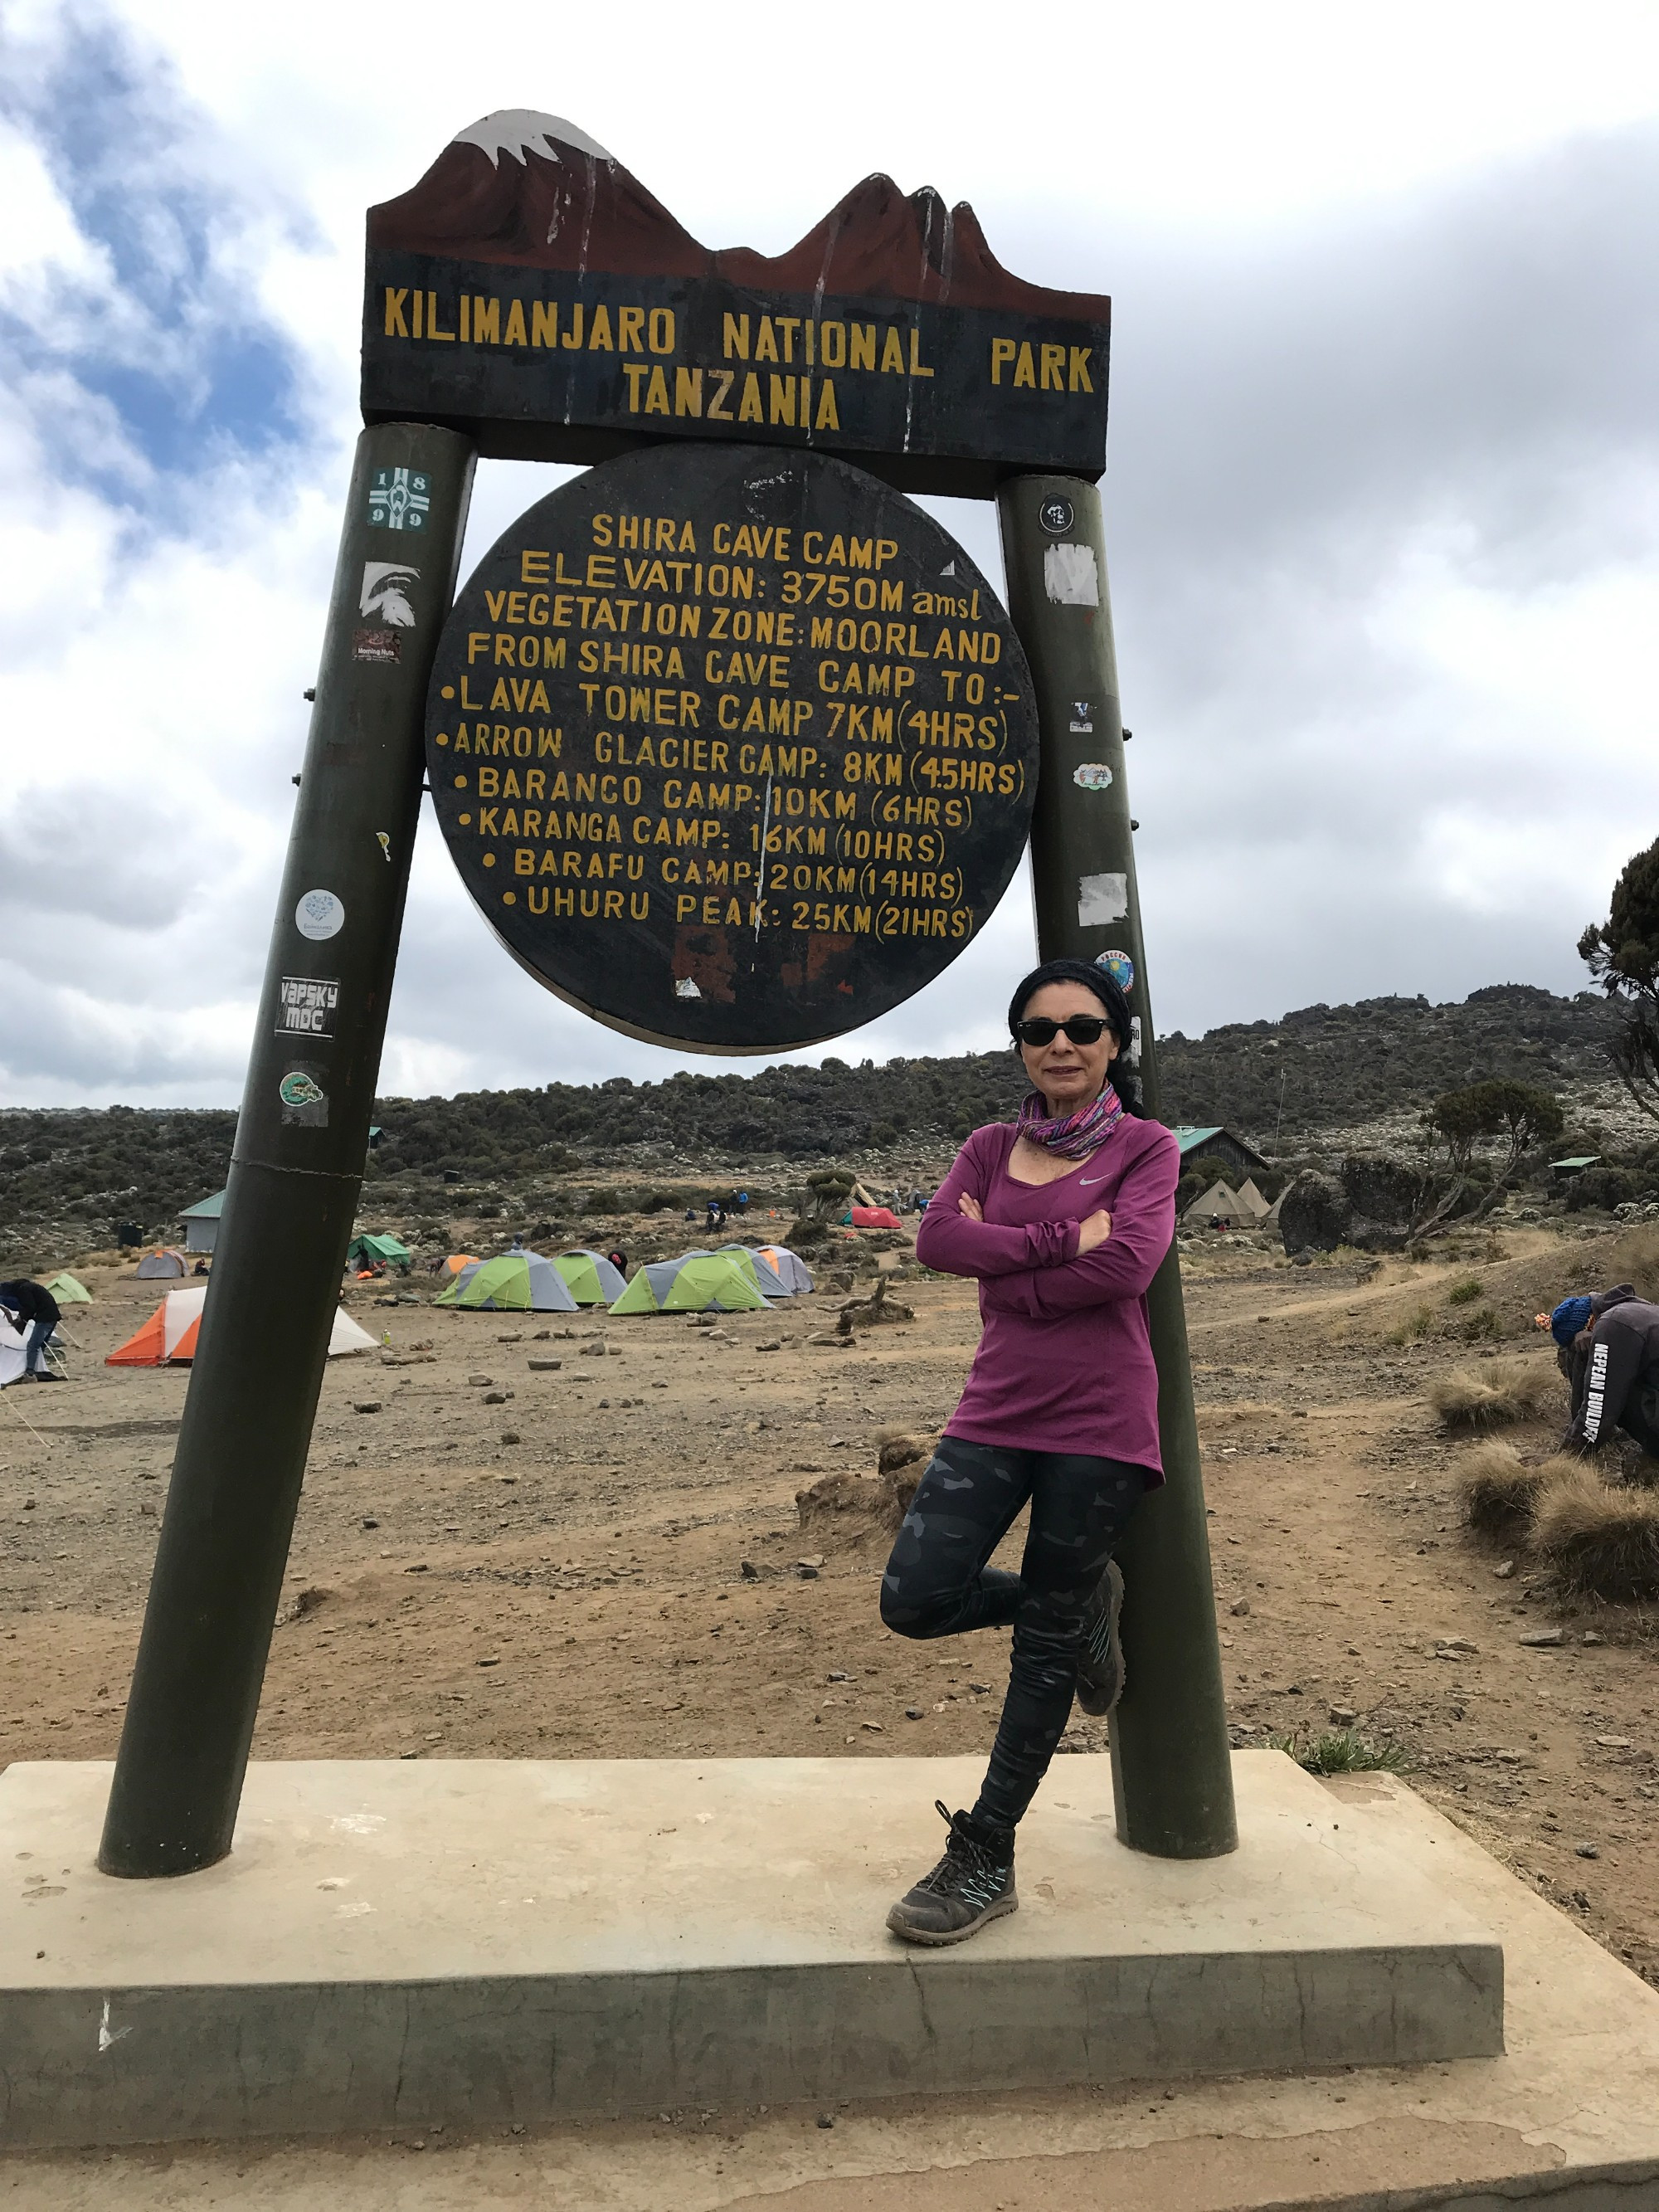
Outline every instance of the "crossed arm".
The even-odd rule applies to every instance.
[[[928,1211],[917,1240],[918,1257],[931,1268],[979,1278],[987,1310],[1048,1317],[1144,1293],[1168,1250],[1174,1234],[1174,1193],[1179,1173],[1179,1151],[1172,1141],[1147,1152],[1125,1177],[1114,1212],[1095,1212],[1083,1218],[1009,1227],[985,1223],[981,1214],[988,1170],[984,1161],[965,1146]]]

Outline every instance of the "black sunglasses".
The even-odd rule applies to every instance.
[[[1079,1047],[1094,1045],[1110,1024],[1105,1018],[1074,1015],[1060,1023],[1043,1017],[1021,1020],[1014,1025],[1014,1036],[1019,1043],[1035,1048],[1048,1047],[1062,1029],[1070,1042]]]

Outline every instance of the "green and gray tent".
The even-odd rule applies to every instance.
[[[348,1249],[348,1264],[355,1267],[368,1262],[381,1261],[398,1265],[407,1264],[412,1257],[410,1249],[394,1236],[366,1234],[354,1237]]]
[[[586,1248],[578,1248],[556,1255],[552,1261],[579,1306],[607,1305],[623,1293],[627,1279],[607,1256]]]
[[[45,1286],[60,1306],[71,1304],[93,1303],[91,1293],[70,1273],[63,1271]]]
[[[732,1311],[765,1309],[769,1303],[759,1288],[752,1264],[745,1253],[697,1252],[687,1254],[678,1259],[641,1266],[610,1311],[616,1315],[708,1310]]]
[[[811,1273],[791,1249],[777,1245],[750,1247],[734,1243],[720,1249],[727,1252],[744,1255],[753,1267],[759,1286],[769,1301],[811,1291],[814,1286]]]
[[[461,1271],[433,1304],[462,1310],[501,1311],[576,1311],[576,1301],[558,1270],[550,1260],[532,1251],[516,1250],[495,1259],[471,1264]]]

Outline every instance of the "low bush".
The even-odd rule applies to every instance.
[[[1455,1472],[1464,1517],[1469,1525],[1484,1534],[1511,1542],[1527,1534],[1534,1522],[1544,1490],[1572,1465],[1555,1460],[1533,1464],[1523,1463],[1512,1444],[1493,1439],[1474,1445],[1462,1455]]]
[[[1264,1747],[1285,1753],[1307,1771],[1318,1775],[1373,1771],[1401,1773],[1409,1771],[1410,1763],[1404,1751],[1394,1741],[1375,1746],[1353,1729],[1327,1731],[1304,1745],[1297,1732],[1267,1735]]]
[[[1553,1570],[1562,1589],[1570,1594],[1618,1601],[1659,1597],[1659,1497],[1644,1488],[1616,1488],[1606,1483],[1593,1468],[1581,1465],[1551,1485],[1540,1499],[1533,1531],[1533,1548]]]
[[[1437,1320],[1434,1310],[1427,1305],[1421,1305],[1387,1332],[1385,1340],[1395,1346],[1407,1346],[1421,1340],[1434,1330]]]
[[[1471,1276],[1460,1280],[1450,1287],[1446,1295],[1446,1304],[1454,1306],[1472,1303],[1482,1295],[1483,1285],[1479,1278]]]
[[[1503,1325],[1496,1310],[1491,1305],[1483,1305],[1464,1318],[1457,1327],[1456,1334],[1464,1341],[1472,1343],[1498,1340],[1503,1334]]]
[[[1430,1387],[1431,1405],[1447,1430],[1478,1433],[1564,1413],[1563,1383],[1554,1364],[1510,1359],[1492,1361],[1479,1374],[1460,1368]]]

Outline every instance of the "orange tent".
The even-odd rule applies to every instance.
[[[452,1277],[458,1275],[466,1267],[482,1264],[477,1256],[462,1253],[448,1255],[443,1262],[444,1268]]]
[[[169,1292],[146,1322],[127,1342],[106,1357],[105,1364],[152,1367],[169,1364],[187,1364],[193,1358],[208,1285]],[[337,1308],[329,1347],[329,1357],[374,1347],[376,1340]]]

